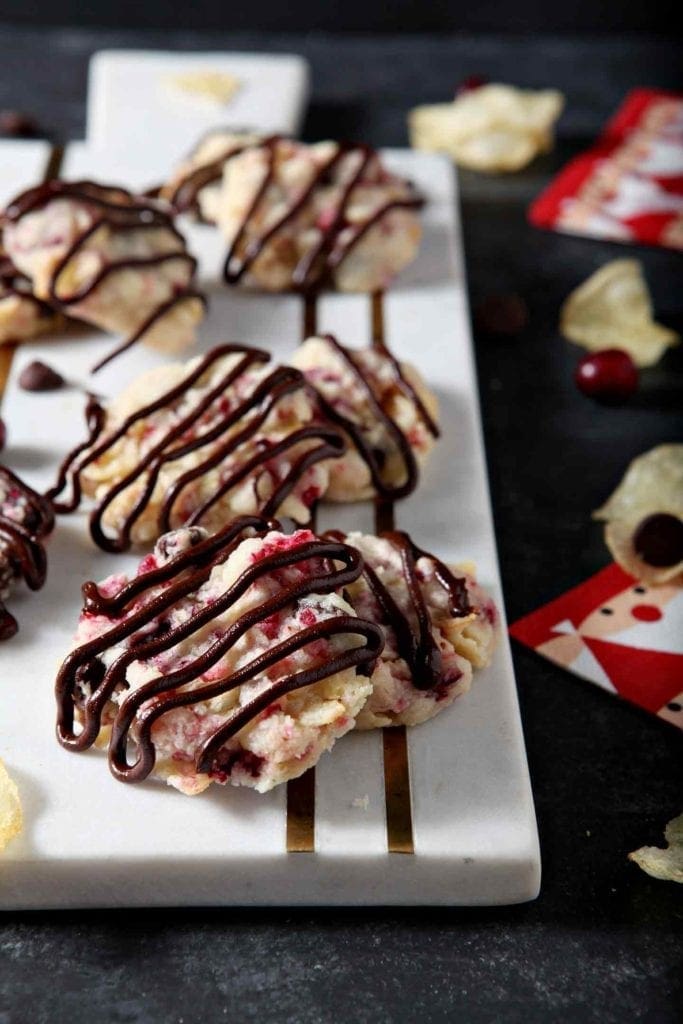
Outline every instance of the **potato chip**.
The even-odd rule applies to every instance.
[[[562,307],[560,317],[560,331],[568,339],[593,352],[609,348],[618,348],[627,352],[638,367],[651,366],[659,360],[666,349],[680,340],[676,332],[659,324],[654,321],[651,299],[640,261],[630,259],[618,259],[605,264],[569,295]]]
[[[605,522],[605,541],[616,562],[636,578],[652,584],[683,582],[683,559],[673,551],[672,556],[675,560],[667,565],[649,564],[637,551],[637,532],[644,522],[654,516],[670,518],[683,521],[683,444],[665,444],[657,447],[633,460],[620,484],[604,505],[593,513],[594,518]],[[662,562],[659,556],[655,561]]]
[[[552,148],[553,126],[564,106],[564,97],[556,90],[521,90],[508,85],[490,84],[466,92],[451,103],[417,107],[409,113],[409,129],[412,147],[420,149],[446,152],[460,165],[479,171],[500,172],[516,171],[527,165],[537,154]]]
[[[629,859],[637,864],[641,869],[654,878],[683,883],[683,813],[667,824],[664,835],[667,843],[667,848],[651,847],[643,847],[629,854]]]
[[[169,84],[178,90],[220,105],[226,105],[240,88],[240,80],[230,73],[207,70],[196,70],[177,74],[169,78]]]
[[[16,785],[9,775],[1,759],[0,760],[0,852],[6,847],[10,840],[16,836],[22,831],[23,823],[23,816],[18,791]]]

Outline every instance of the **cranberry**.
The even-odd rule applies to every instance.
[[[4,449],[6,443],[7,435],[6,427],[4,421],[0,416],[0,452]]]
[[[523,298],[515,293],[491,294],[477,306],[474,313],[475,328],[481,333],[487,335],[514,336],[522,332],[528,324],[529,314],[527,305]]]
[[[587,396],[606,403],[615,403],[627,398],[635,392],[638,386],[638,370],[628,353],[617,348],[611,348],[586,356],[579,362],[575,374],[575,381],[578,388]]]
[[[0,137],[28,138],[38,135],[38,126],[34,119],[20,111],[8,109],[0,110]]]
[[[468,76],[460,82],[456,90],[456,98],[462,95],[480,88],[489,83],[489,79],[485,76],[474,74]]]

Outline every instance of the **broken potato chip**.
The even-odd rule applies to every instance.
[[[0,853],[10,841],[22,831],[23,825],[23,816],[18,791],[16,785],[9,775],[1,759],[0,760]]]
[[[593,518],[605,522],[605,541],[616,562],[629,574],[650,584],[683,583],[683,444],[666,444],[657,447],[633,460],[620,484],[604,505],[593,513]]]
[[[667,848],[651,847],[643,847],[629,854],[629,860],[633,861],[644,871],[651,876],[658,879],[683,883],[683,813],[667,824],[664,835],[667,844]]]
[[[170,76],[168,80],[170,86],[179,91],[221,105],[228,104],[240,87],[241,83],[234,75],[224,72],[198,69]]]
[[[514,172],[526,166],[540,153],[552,149],[554,125],[564,107],[564,97],[558,90],[524,90],[501,84],[489,84],[465,92],[450,103],[416,107],[410,112],[408,120],[411,145],[415,148],[430,151],[445,151],[460,165],[477,171],[494,172]]]
[[[605,264],[570,294],[563,304],[560,315],[560,330],[564,337],[593,352],[611,348],[618,348],[628,353],[638,367],[651,366],[659,360],[667,348],[676,344],[680,340],[676,332],[655,322],[650,295],[640,262],[632,259],[618,259]]]

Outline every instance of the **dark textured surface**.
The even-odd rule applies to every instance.
[[[544,876],[541,898],[530,906],[482,911],[189,911],[4,915],[0,920],[0,1022],[69,1022],[96,1019],[115,1022],[239,1021],[343,1021],[586,1022],[679,1021],[683,1010],[683,911],[680,886],[653,881],[625,860],[629,849],[660,841],[664,823],[682,808],[681,735],[671,727],[573,678],[521,649],[514,652],[542,845]],[[149,44],[302,51],[313,63],[314,94],[305,134],[364,137],[376,144],[404,144],[404,110],[418,99],[443,99],[466,74],[478,73],[531,85],[557,84],[570,96],[556,153],[511,179],[462,176],[466,255],[473,303],[493,292],[519,291],[531,307],[530,323],[522,337],[497,341],[478,339],[477,352],[489,464],[508,612],[512,620],[607,564],[607,554],[589,514],[616,483],[629,459],[663,440],[681,439],[682,348],[645,373],[637,398],[622,410],[596,407],[574,390],[571,373],[580,353],[556,335],[557,307],[570,289],[608,258],[627,254],[623,247],[541,233],[525,224],[524,208],[555,168],[589,141],[629,87],[638,84],[676,86],[679,49],[666,41],[438,38],[369,40],[322,37],[192,36],[149,36]],[[10,31],[1,33],[0,105],[27,109],[59,135],[76,137],[82,129],[86,58],[97,46],[146,44],[140,35]],[[683,330],[682,260],[672,253],[641,250],[660,319]]]

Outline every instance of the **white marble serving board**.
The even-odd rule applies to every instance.
[[[144,153],[147,183],[159,181],[203,133],[217,126],[271,133],[296,134],[300,128],[309,88],[309,66],[302,57],[291,55],[247,54],[224,52],[196,53],[135,50],[104,50],[95,54],[90,62],[87,114],[87,140],[90,145],[125,159],[131,154]],[[173,83],[175,76],[190,72],[217,72],[234,76],[240,86],[228,103],[222,104],[178,89]]]
[[[0,865],[0,908],[153,905],[504,904],[535,898],[540,871],[538,840],[505,622],[491,668],[476,674],[472,691],[436,719],[408,732],[415,854],[388,853],[380,733],[349,734],[321,759],[316,771],[315,853],[286,852],[286,787],[262,796],[247,790],[217,787],[192,800],[154,782],[131,787],[113,780],[103,753],[69,754],[55,742],[52,686],[79,613],[81,581],[137,564],[134,556],[108,556],[92,547],[82,514],[61,519],[49,546],[50,570],[46,587],[36,595],[18,591],[11,605],[21,624],[20,634],[0,650],[0,753],[18,783],[24,803],[26,830],[4,853]],[[427,197],[424,241],[417,261],[401,277],[385,298],[386,336],[396,355],[416,362],[441,402],[443,434],[416,493],[396,507],[397,524],[446,560],[474,559],[482,582],[502,602],[486,474],[453,170],[441,157],[392,150],[385,155],[391,167],[410,177]],[[9,429],[8,464],[40,489],[49,486],[63,452],[82,438],[83,395],[76,390],[27,395],[17,387],[17,375],[29,360],[44,359],[70,379],[110,394],[162,358],[138,346],[89,382],[88,369],[113,341],[86,329],[78,338],[43,341],[19,348],[1,410]],[[214,280],[221,249],[211,228],[192,226],[189,234],[211,292],[211,309],[201,333],[200,350],[229,339],[268,347],[277,359],[285,359],[299,341],[302,319],[301,301],[295,296],[265,296],[225,290]],[[346,344],[361,345],[370,341],[370,301],[364,296],[326,295],[319,303],[319,329],[336,332]],[[76,145],[67,152],[64,176],[100,176],[106,168],[134,187],[144,170],[138,157],[113,167],[107,154]],[[373,529],[370,504],[322,509],[321,526]]]

